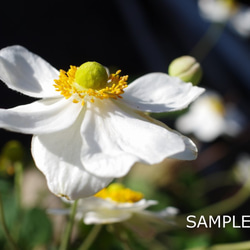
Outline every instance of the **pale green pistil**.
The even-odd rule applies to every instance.
[[[76,83],[82,87],[86,89],[90,89],[89,88],[98,90],[106,87],[108,79],[108,75],[106,69],[100,64],[96,62],[86,62],[79,67],[76,72],[75,79]]]

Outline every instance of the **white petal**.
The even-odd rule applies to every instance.
[[[125,90],[125,93],[122,95],[123,99],[121,100],[134,109],[147,112],[166,112],[179,110],[185,108],[202,93],[204,89],[194,86],[190,83],[186,83],[175,77],[171,77],[166,74],[162,73],[151,73],[143,76],[137,79],[128,86]]]
[[[124,221],[130,219],[133,214],[138,213],[142,213],[142,210],[152,205],[157,204],[157,201],[143,199],[138,202],[134,203],[118,203],[94,197],[90,197],[85,199],[80,199],[78,203],[77,218],[84,218],[84,224],[102,224],[119,222]]]
[[[196,146],[192,140],[178,132],[169,128],[170,131],[179,135],[183,141],[185,145],[185,147],[183,151],[173,155],[169,158],[181,160],[186,160],[191,161],[189,160],[194,160],[196,159],[198,154],[198,150]]]
[[[171,132],[176,134],[179,135],[183,142],[185,146],[183,150],[184,151],[178,152],[178,153],[171,156],[170,158],[174,159],[183,160],[193,160],[197,158],[198,150],[196,146],[193,142],[192,140],[178,132],[170,128],[165,124],[160,121],[153,118],[147,115],[146,115],[142,112],[138,112],[141,116],[146,118],[147,119],[151,122],[156,124],[170,131]]]
[[[80,199],[78,203],[77,216],[79,218],[84,217],[84,224],[103,224],[120,222],[129,219],[132,215],[135,210],[140,210],[150,205],[150,204],[144,205],[146,204],[145,200],[134,206],[135,203],[117,203],[103,199],[95,197],[88,197],[90,198]]]
[[[202,114],[198,114],[191,111],[190,112],[190,113],[185,114],[180,117],[176,122],[176,126],[178,130],[179,130],[183,133],[188,134],[192,133],[200,140],[205,142],[209,142],[215,139],[224,132],[225,128],[225,126],[223,118],[214,113],[209,112]]]
[[[111,202],[108,200],[100,198],[93,196],[85,198],[82,199],[79,199],[77,207],[77,212],[80,214],[78,215],[82,214],[82,215],[89,211],[91,211],[101,209],[112,209],[116,208],[116,204],[115,202]]]
[[[119,203],[117,204],[117,208],[122,209],[126,209],[128,211],[138,212],[147,208],[150,206],[158,204],[159,203],[155,200],[149,200],[143,199],[139,201],[134,203]]]
[[[12,89],[20,92],[26,95],[33,97],[53,97],[61,95],[57,92],[56,93],[54,86],[53,87],[54,82],[53,80],[58,78],[59,72],[47,62],[43,59],[35,54],[32,53],[23,47],[19,46],[11,46],[0,50],[0,79],[7,84],[8,87]]]
[[[201,16],[206,19],[213,22],[224,22],[228,20],[233,13],[231,8],[224,3],[224,1],[210,0],[199,0],[198,3],[199,8]]]
[[[223,133],[226,129],[226,124],[224,118],[224,113],[220,110],[224,108],[219,106],[223,104],[219,96],[212,92],[208,92],[204,95],[203,95],[192,104],[188,112],[177,119],[176,124],[177,129],[184,133],[193,133],[199,140],[203,141],[208,142],[213,140]],[[220,104],[218,107],[218,103]]]
[[[92,175],[87,172],[81,162],[80,157],[82,143],[80,133],[80,125],[84,115],[81,115],[75,123],[74,125],[67,129],[56,133],[46,135],[34,136],[32,142],[32,154],[37,167],[43,172],[47,180],[48,186],[51,191],[57,195],[66,197],[69,199],[76,199],[92,195],[108,185],[112,180],[112,178],[103,178]]]
[[[166,208],[158,212],[153,213],[160,218],[165,218],[170,217],[170,218],[175,216],[180,212],[179,209],[169,206],[171,207],[166,207]]]
[[[14,108],[8,109],[0,109],[0,127],[9,130],[17,132],[32,134],[44,134],[49,133],[63,129],[71,125],[76,119],[80,112],[82,108],[82,104],[75,104],[70,101],[63,98],[53,98],[51,99],[45,99],[34,102],[30,104],[18,106]]]
[[[146,163],[153,164],[161,161],[165,158],[183,151],[185,146],[180,136],[150,122],[146,119],[124,106],[119,107],[117,102],[109,100],[96,101],[86,109],[86,113],[81,128],[81,133],[84,144],[82,151],[82,161],[86,169],[90,172],[98,176],[107,177],[119,177],[124,176],[128,172],[135,162],[140,161]]]
[[[114,210],[102,209],[104,210],[92,211],[91,211],[85,214],[84,221],[85,224],[110,224],[119,222],[127,220],[133,215],[125,210]]]

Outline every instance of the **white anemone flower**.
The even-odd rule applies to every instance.
[[[8,109],[0,109],[0,127],[8,130],[22,133],[33,134],[31,151],[36,165],[44,174],[50,190],[56,195],[70,199],[76,199],[92,195],[106,186],[115,178],[124,176],[136,162],[142,162],[148,164],[153,164],[161,161],[168,157],[191,160],[196,158],[197,151],[196,147],[192,141],[146,115],[145,112],[169,112],[185,108],[205,90],[163,73],[151,73],[138,78],[127,86],[127,76],[119,76],[119,71],[114,74],[109,74],[105,68],[96,62],[88,62],[79,67],[71,66],[67,72],[57,70],[39,56],[20,46],[11,46],[0,50],[0,79],[10,88],[29,96],[41,99],[28,104]]]
[[[204,19],[217,23],[224,23],[228,22],[229,26],[240,35],[247,38],[250,34],[250,8],[244,4],[239,3],[238,1],[232,0],[198,0],[198,4],[201,15]]]
[[[157,200],[147,200],[144,198],[142,193],[127,188],[121,184],[115,183],[102,190],[94,196],[78,200],[76,216],[76,219],[81,220],[87,225],[94,224],[109,224],[120,223],[143,237],[152,237],[161,226],[174,226],[174,216],[178,213],[178,209],[174,207],[168,207],[158,212],[154,212],[146,210],[150,206],[158,204]]]
[[[194,103],[190,105],[188,112],[179,117],[176,122],[176,128],[183,133],[188,134],[194,134],[196,138],[204,142],[210,142],[214,140],[218,137],[222,135],[226,135],[232,137],[237,136],[241,132],[244,127],[245,122],[245,118],[233,104],[224,104],[224,103],[220,95],[213,91],[208,91],[199,97]]]
[[[201,14],[204,18],[213,22],[217,22],[221,23],[222,22],[226,22],[236,11],[238,6],[234,0],[199,0],[198,3],[199,9]]]

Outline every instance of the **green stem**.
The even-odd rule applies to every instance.
[[[194,57],[200,62],[201,62],[218,41],[223,30],[225,25],[222,24],[212,23],[203,36],[195,46],[190,53],[190,55]]]
[[[192,213],[194,215],[199,216],[203,215],[205,217],[210,216],[208,215],[214,216],[212,215],[224,214],[226,213],[234,210],[242,204],[249,198],[250,194],[250,180],[248,180],[241,188],[237,193],[230,197],[224,200],[218,202],[212,205],[206,207],[197,211]],[[186,219],[189,214],[187,215],[182,215],[176,218],[179,227],[185,227],[187,222]]]
[[[21,193],[23,173],[23,167],[21,162],[17,162],[14,164],[15,172],[15,179],[14,177],[15,187],[16,199],[18,208],[20,208],[21,204]]]
[[[18,248],[16,244],[12,238],[10,234],[5,221],[3,205],[1,195],[0,193],[0,219],[3,229],[5,236],[12,250],[18,250]]]
[[[89,248],[93,243],[100,231],[102,227],[102,224],[98,224],[94,226],[87,237],[79,248],[79,250],[85,250],[89,249]]]
[[[15,172],[14,179],[14,185],[15,199],[17,211],[17,218],[18,220],[22,220],[23,214],[22,205],[21,207],[22,198],[22,190],[23,172],[23,165],[21,161],[17,161],[15,162],[14,163],[14,168]],[[19,233],[20,235],[22,225],[19,222],[12,231],[12,235],[17,239],[19,238]]]
[[[78,200],[76,200],[73,204],[72,206],[70,215],[69,220],[66,227],[65,231],[62,238],[61,244],[59,250],[67,250],[69,243],[72,230],[74,223],[75,216],[77,208],[77,204]]]

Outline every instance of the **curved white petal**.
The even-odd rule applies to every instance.
[[[188,112],[177,119],[176,124],[177,129],[184,133],[188,134],[189,133],[193,133],[198,139],[202,141],[207,142],[214,140],[226,130],[226,125],[224,117],[224,107],[220,97],[215,93],[211,92],[207,92],[206,94],[201,96],[197,101],[192,104]]]
[[[126,106],[118,106],[118,102],[110,100],[104,100],[100,101],[96,100],[94,104],[89,105],[86,110],[85,116],[81,128],[81,134],[84,145],[82,149],[82,161],[86,169],[90,172],[98,176],[107,177],[119,177],[124,176],[128,172],[135,162],[139,161],[151,164],[159,162],[166,158],[183,151],[185,146],[180,136],[151,122],[134,112]]]
[[[80,132],[80,125],[84,114],[82,114],[74,124],[69,128],[59,132],[51,134],[34,136],[32,142],[32,154],[37,167],[43,172],[47,180],[49,189],[55,194],[59,196],[66,197],[69,199],[76,199],[89,196],[94,194],[109,184],[112,180],[112,178],[105,178],[94,176],[86,171],[80,159],[82,143]]]
[[[138,110],[146,112],[152,112],[156,113],[161,112],[166,112],[179,110],[185,108],[202,93],[204,89],[194,86],[190,83],[182,82],[179,78],[173,77],[163,73],[151,73],[143,76],[137,79],[128,86],[125,90],[125,93],[121,96],[123,97],[122,101],[132,108]]]
[[[82,216],[87,212],[90,211],[101,209],[113,209],[116,207],[116,203],[115,202],[111,202],[108,200],[100,198],[93,196],[85,198],[82,199],[79,199],[77,206],[77,213]]]
[[[179,152],[175,154],[170,157],[169,158],[181,160],[194,160],[197,158],[198,150],[196,146],[191,139],[183,135],[177,131],[170,128],[165,124],[160,121],[153,118],[149,116],[142,112],[138,112],[141,116],[147,119],[151,122],[156,124],[170,131],[171,132],[176,134],[179,135],[183,142],[185,146],[183,150],[184,151]]]
[[[0,109],[0,127],[12,131],[30,134],[44,134],[53,132],[61,130],[71,125],[76,119],[82,109],[83,108],[81,104],[75,104],[70,101],[63,98],[54,98],[50,99],[45,99],[41,100],[25,105],[18,106],[14,108],[8,109]]]
[[[134,203],[118,203],[99,198],[94,197],[90,197],[85,199],[80,199],[78,203],[77,218],[84,218],[84,224],[102,224],[119,222],[127,220],[135,213],[140,213],[149,206],[157,204],[157,201],[143,199],[138,202]]]
[[[138,212],[147,208],[150,206],[158,204],[159,203],[155,200],[150,200],[142,199],[137,202],[133,203],[117,203],[117,209],[126,209],[127,211]]]
[[[186,134],[193,134],[200,140],[205,142],[209,142],[215,139],[220,135],[222,134],[225,129],[225,125],[223,119],[215,114],[213,113],[196,114],[191,112],[183,115],[176,121],[176,125],[177,129]]]
[[[178,134],[182,139],[185,145],[185,149],[183,151],[173,155],[169,158],[181,160],[186,160],[191,161],[189,160],[194,160],[196,159],[198,154],[198,150],[196,146],[192,140],[185,136],[184,136],[178,132],[174,130],[170,130],[174,133]]]
[[[94,211],[90,211],[86,213],[84,219],[83,219],[85,224],[89,225],[90,224],[109,224],[116,223],[127,220],[130,218],[131,218],[132,214],[125,210],[114,210],[104,209],[102,210]]]
[[[0,79],[7,84],[8,87],[29,96],[34,97],[40,98],[49,97],[55,97],[60,95],[55,89],[53,85],[54,81],[53,80],[58,78],[59,72],[47,62],[36,54],[34,54],[23,47],[17,45],[4,48],[5,49],[0,50]]]

